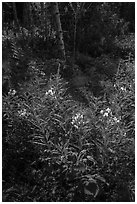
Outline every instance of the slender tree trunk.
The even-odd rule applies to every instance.
[[[44,6],[44,2],[40,2],[41,10],[41,20],[42,28],[45,22],[45,15]]]
[[[63,33],[60,19],[60,16],[58,4],[57,2],[53,2],[55,3],[51,3],[53,7],[52,6],[53,12],[53,14],[55,19],[55,23],[57,35],[58,41],[58,45],[60,53],[62,59],[64,60],[66,59],[65,54],[65,49],[63,37]]]
[[[45,37],[47,40],[50,35],[49,22],[48,10],[49,8],[49,3],[46,2],[45,4],[44,11],[44,25],[45,33]]]
[[[40,2],[41,10],[41,28],[44,35],[44,39],[47,38],[48,34],[47,18],[47,15],[45,6],[44,2]]]
[[[31,1],[29,7],[29,11],[30,23],[30,27],[33,28],[34,24],[33,26],[33,21],[32,10],[31,5],[32,7],[31,3],[32,5]]]
[[[19,28],[19,23],[17,15],[16,5],[14,1],[13,4],[13,11],[15,23],[18,28]]]
[[[77,26],[77,17],[75,13],[74,20],[74,36],[73,49],[73,56],[75,62],[76,54],[76,40]]]
[[[30,2],[24,2],[23,13],[23,24],[25,28],[29,29],[30,27],[30,11],[29,6],[30,8]]]
[[[79,14],[80,10],[84,9],[80,6],[83,5],[79,2],[78,1],[77,6],[75,10],[71,1],[69,4],[73,12],[74,18],[74,32],[73,47],[73,60],[75,63],[76,55],[76,42],[77,28],[77,24],[79,16]]]

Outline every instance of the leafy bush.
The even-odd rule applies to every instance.
[[[4,159],[3,172],[9,173],[8,177],[17,178],[17,174],[20,175],[20,183],[22,180],[22,175],[30,187],[26,187],[25,194],[19,187],[20,195],[19,200],[29,201],[28,195],[32,201],[114,201],[130,201],[134,199],[133,182],[131,187],[131,183],[134,179],[134,93],[133,89],[134,85],[131,81],[134,64],[123,63],[114,84],[110,83],[106,89],[106,95],[103,101],[98,98],[93,97],[92,93],[84,91],[85,95],[90,104],[86,107],[81,104],[72,100],[66,91],[66,83],[60,76],[59,71],[48,80],[44,77],[36,77],[25,89],[27,93],[21,96],[16,95],[15,91],[11,92],[3,100],[3,113],[6,132],[4,135],[3,149],[8,144],[8,149],[4,154]],[[6,201],[16,189],[3,192],[6,197]],[[109,87],[113,88],[113,94],[107,95]],[[130,74],[123,76],[125,74],[124,69]]]

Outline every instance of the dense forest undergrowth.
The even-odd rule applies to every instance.
[[[133,202],[135,198],[135,78],[135,9],[135,3],[129,3],[77,2],[46,3],[26,2],[3,2],[2,7],[2,20],[3,25],[2,34],[2,95],[3,99],[2,126],[2,178],[3,202],[9,202],[114,202]]]

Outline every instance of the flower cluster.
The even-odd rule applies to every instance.
[[[19,116],[26,116],[27,112],[27,110],[25,109],[21,110],[18,111]]]
[[[100,112],[103,116],[104,117],[109,117],[107,116],[112,115],[112,112],[110,108],[105,109],[107,110],[101,110]]]
[[[123,91],[126,91],[126,88],[124,87],[119,88]]]
[[[54,87],[51,87],[50,89],[46,91],[45,96],[50,96],[48,97],[56,98],[56,92]]]
[[[30,112],[29,114],[25,108],[24,109],[18,110],[18,116],[21,117],[26,117],[30,115]]]
[[[119,85],[119,89],[124,92],[127,91],[126,87],[122,86]],[[114,84],[114,88],[118,87],[116,86],[118,85]],[[130,84],[130,86],[131,86],[131,85]]]
[[[84,123],[84,115],[81,113],[79,112],[75,114],[72,118],[72,122],[71,122],[73,126],[74,124],[74,128],[75,127],[78,129],[80,125],[83,125]]]
[[[85,110],[81,110],[83,111],[77,112],[77,113],[73,115],[71,124],[75,126],[74,127],[78,128],[76,129],[80,128],[80,127],[85,125],[89,123],[90,122],[90,118],[88,116],[86,111]]]
[[[113,114],[110,108],[105,109],[107,110],[101,110],[100,112],[103,116],[104,117],[109,117],[108,122],[109,123],[114,124],[115,123],[119,123],[120,122],[120,118],[118,118],[115,116]]]
[[[16,90],[12,89],[10,89],[8,93],[9,95],[14,96],[16,94]]]

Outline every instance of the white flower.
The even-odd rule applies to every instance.
[[[107,118],[109,114],[107,113],[109,112],[106,112],[102,115],[105,117],[106,116]]]
[[[123,91],[126,91],[126,88],[123,87],[119,88]]]
[[[105,109],[107,110],[101,110],[100,113],[103,114],[104,117],[109,117],[107,116],[112,115],[112,112],[110,108]]]
[[[104,112],[104,110],[101,110],[100,113],[103,114]]]
[[[119,123],[120,122],[120,118],[119,120],[118,118],[114,116],[114,117],[109,118],[109,120],[107,120],[108,124],[114,125],[115,123]]]
[[[40,75],[45,76],[45,73],[43,72],[40,73],[42,74]]]
[[[111,109],[109,108],[107,108],[106,111],[107,113],[111,113]]]
[[[113,120],[117,123],[121,122],[120,121],[118,118],[114,117]]]
[[[78,125],[84,124],[83,118],[84,120],[84,115],[82,113],[78,113],[72,117],[72,122],[71,123],[77,128],[80,126]]]
[[[10,95],[14,96],[16,94],[16,90],[12,89],[10,89],[8,93]]]
[[[50,87],[52,88],[48,90],[45,94],[47,96],[54,96],[55,95],[55,91],[54,88]]]
[[[27,112],[27,110],[25,109],[18,111],[19,116],[26,116]]]

